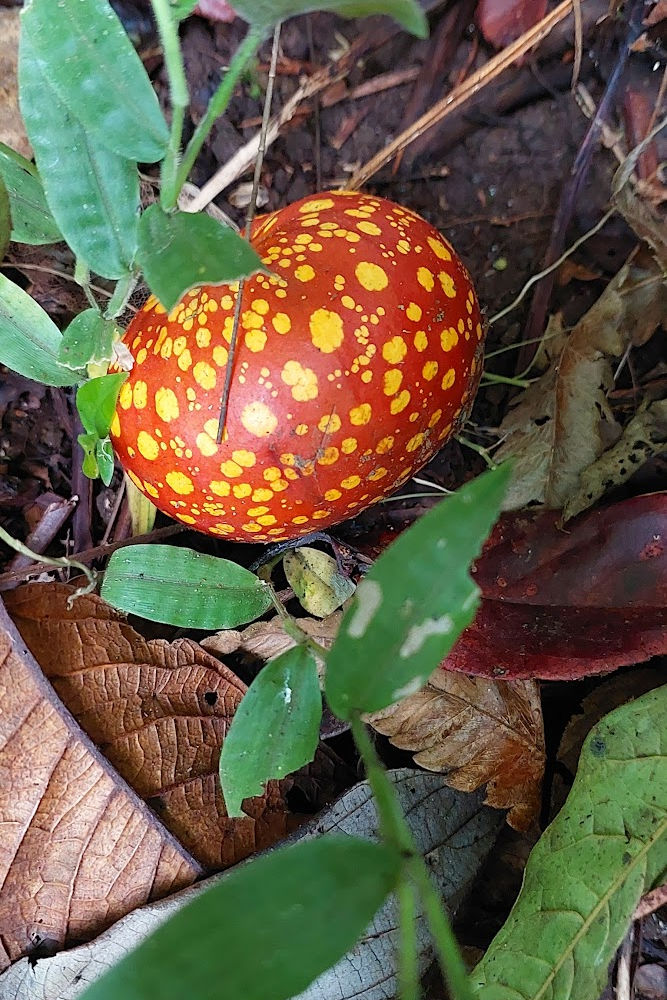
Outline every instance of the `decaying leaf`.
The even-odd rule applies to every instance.
[[[276,615],[270,620],[251,623],[243,631],[225,630],[203,639],[201,645],[207,650],[218,655],[223,655],[240,650],[262,659],[268,660],[295,646],[297,642],[285,632],[281,618]],[[336,636],[342,615],[338,610],[324,619],[302,618],[298,619],[298,626],[313,639],[326,648],[330,648]]]
[[[428,769],[443,772],[448,785],[462,791],[472,791],[486,784],[485,804],[509,811],[507,820],[515,829],[526,830],[538,817],[541,800],[540,793],[545,761],[544,734],[539,689],[535,681],[500,681],[466,676],[438,669],[423,690],[367,718],[373,727],[390,738],[397,747],[415,752],[415,762]]]
[[[534,25],[543,17],[546,10],[546,0],[481,0],[477,7],[476,20],[487,42],[498,48],[505,47]]]
[[[502,815],[481,805],[481,795],[465,795],[446,787],[441,776],[408,770],[389,773],[419,850],[427,857],[436,886],[450,912],[456,911],[492,847],[502,822]],[[5,1000],[74,1000],[84,989],[210,882],[210,880],[158,904],[136,910],[91,943],[41,961],[33,969],[27,961],[18,962],[0,978],[0,996]],[[302,993],[297,1000],[330,1000],[334,997],[357,1000],[386,1000],[396,994],[397,913],[391,900],[379,912],[353,951]],[[377,815],[368,783],[362,782],[349,790],[323,814],[296,834],[297,839],[307,839],[332,831],[377,840]],[[422,914],[416,921],[421,968],[425,968],[432,959],[432,942]]]
[[[202,873],[197,863],[110,766],[55,695],[0,603],[0,772],[2,776],[0,808],[0,970],[24,956],[38,957],[95,936],[133,909],[193,883]]]
[[[607,450],[591,465],[580,474],[578,489],[570,497],[563,509],[563,520],[567,521],[592,505],[613,487],[620,485],[628,479],[649,459],[665,450],[667,439],[667,400],[646,401],[640,407],[635,417],[628,423],[616,444]]]
[[[304,546],[287,552],[283,558],[283,567],[287,580],[304,609],[311,614],[323,618],[331,614],[343,604],[355,591],[355,584],[339,572],[336,560],[326,553],[308,546]]]
[[[531,677],[565,680],[609,671],[667,652],[667,492],[638,497],[584,515],[562,529],[555,512],[519,512],[501,517],[473,571],[484,598],[474,621],[443,663],[443,668],[495,678],[513,679]]]
[[[581,474],[620,438],[622,430],[615,419],[606,398],[613,379],[612,358],[620,358],[628,345],[644,343],[667,315],[667,290],[657,263],[648,254],[636,256],[624,265],[593,306],[574,327],[562,351],[545,374],[520,395],[500,426],[505,441],[495,454],[497,461],[515,457],[514,477],[506,496],[504,510],[518,509],[534,502],[560,509],[579,488]]]
[[[146,640],[126,623],[123,616],[93,594],[76,600],[69,611],[65,605],[72,588],[54,583],[28,585],[6,595],[6,604],[22,636],[60,698],[118,773],[129,782],[185,847],[207,868],[227,867],[282,838],[293,823],[287,814],[283,796],[275,783],[269,785],[266,797],[251,800],[250,818],[229,820],[217,782],[218,758],[226,730],[246,688],[232,672],[190,640]]]

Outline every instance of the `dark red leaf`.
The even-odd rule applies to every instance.
[[[476,14],[477,23],[487,42],[499,49],[509,44],[543,18],[546,10],[546,0],[480,0]]]
[[[471,674],[510,679],[532,677],[555,680],[572,679],[613,670],[667,652],[667,492],[630,499],[580,517],[561,529],[557,512],[520,512],[502,516],[473,571],[484,598],[473,625],[465,631],[442,667]]]

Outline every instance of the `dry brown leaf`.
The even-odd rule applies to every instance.
[[[225,630],[203,639],[201,645],[207,650],[218,655],[241,650],[264,660],[268,660],[296,646],[296,641],[284,631],[281,618],[276,615],[271,620],[252,623],[241,632],[234,630]],[[298,619],[298,626],[313,639],[326,648],[330,648],[336,636],[342,615],[339,610],[323,619],[318,619],[306,617]]]
[[[2,41],[0,48],[0,136],[5,143],[27,158],[32,158],[32,152],[19,110],[17,83],[18,45],[20,26],[20,11],[16,9],[0,10],[0,37]]]
[[[543,721],[538,686],[535,681],[498,681],[458,674],[437,669],[423,690],[382,711],[369,716],[367,721],[378,731],[388,736],[396,747],[413,751],[416,764],[431,770],[442,771],[448,784],[457,790],[470,792],[486,784],[486,805],[509,810],[507,821],[514,829],[525,830],[536,820],[540,807],[540,792],[545,760]]]
[[[58,700],[0,604],[0,827],[0,971],[24,955],[48,954],[94,936],[137,907],[192,884],[202,872],[195,860],[184,850],[129,787],[117,775]]]
[[[23,637],[62,701],[117,771],[134,788],[184,846],[207,868],[225,868],[281,839],[296,823],[287,813],[282,793],[276,783],[270,783],[266,797],[252,799],[246,804],[251,817],[231,820],[226,815],[217,775],[221,743],[246,687],[227,667],[190,640],[146,640],[125,622],[124,617],[95,595],[78,598],[70,611],[66,605],[73,588],[58,584],[32,584],[6,594],[7,607]]]
[[[618,440],[622,432],[607,402],[607,393],[613,382],[612,358],[620,357],[629,345],[644,343],[667,315],[667,290],[657,265],[648,253],[627,261],[593,306],[574,327],[562,351],[542,377],[522,393],[499,427],[505,441],[495,454],[496,461],[514,458],[514,475],[504,505],[505,510],[519,509],[535,502],[560,509],[579,488],[581,474]]]

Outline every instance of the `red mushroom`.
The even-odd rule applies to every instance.
[[[478,302],[467,271],[447,241],[419,215],[382,198],[354,192],[324,192],[257,220],[250,240],[269,271],[246,281],[224,440],[217,446],[216,435],[238,284],[200,287],[187,293],[168,316],[153,296],[133,319],[124,339],[136,362],[121,392],[111,432],[116,452],[133,482],[164,512],[201,531],[239,541],[284,540],[338,523],[392,493],[422,467],[467,418],[482,369],[483,329]]]

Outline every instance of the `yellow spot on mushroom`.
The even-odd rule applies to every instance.
[[[246,405],[241,414],[241,423],[248,432],[258,437],[265,437],[274,432],[278,424],[278,419],[264,402],[255,401]]]
[[[258,507],[248,508],[247,515],[254,518],[266,513],[269,511],[269,507],[263,505]]]
[[[144,480],[143,485],[145,492],[155,499],[159,498],[159,490],[150,483]]]
[[[261,531],[261,526],[255,522],[249,522],[242,525],[242,530],[248,533],[256,533]]]
[[[325,353],[332,353],[343,343],[343,323],[341,317],[335,312],[321,308],[312,313],[310,317],[309,325],[312,342],[316,348]]]
[[[234,496],[238,499],[242,499],[246,498],[250,496],[252,492],[252,487],[247,483],[240,483],[232,486],[232,491]]]
[[[212,355],[214,363],[219,367],[226,367],[228,359],[228,352],[226,348],[221,345],[216,345],[213,349]]]
[[[344,454],[351,454],[357,449],[358,445],[357,439],[353,437],[348,437],[343,440],[341,444],[341,449]]]
[[[222,473],[229,478],[234,478],[240,476],[243,470],[237,463],[229,459],[221,464],[220,468]]]
[[[230,485],[227,481],[222,480],[220,481],[216,480],[209,483],[209,490],[214,494],[221,497],[225,497],[229,496],[231,490]]]
[[[401,363],[407,352],[407,346],[404,339],[399,336],[394,336],[383,344],[382,351],[382,356],[384,360],[391,364],[397,364]]]
[[[333,446],[331,446],[326,448],[317,460],[320,465],[328,466],[335,464],[339,457],[339,449]]]
[[[303,367],[298,361],[290,360],[284,366],[281,373],[281,378],[283,382],[291,387],[292,397],[297,401],[304,402],[316,398],[318,394],[318,383],[316,374],[312,369]]]
[[[313,511],[312,518],[316,520],[318,519],[322,519],[328,516],[331,512],[328,510],[320,510]]]
[[[121,387],[118,399],[119,404],[121,408],[127,410],[132,406],[133,394],[131,383],[125,381]]]
[[[267,336],[263,329],[253,329],[245,334],[245,343],[249,350],[254,353],[258,353],[262,351],[266,344]]]
[[[437,409],[432,415],[428,423],[429,428],[434,428],[441,418],[442,414],[442,409]]]
[[[386,396],[393,396],[399,390],[403,377],[403,373],[398,369],[390,369],[384,373],[383,380],[383,391]]]
[[[173,516],[186,524],[192,525],[196,523],[196,518],[190,515],[176,512]]]
[[[443,351],[448,352],[458,344],[459,337],[457,332],[453,326],[442,330],[440,336],[440,340]]]
[[[305,523],[310,519],[304,515],[298,515],[292,518],[292,523],[297,524],[301,524]]]
[[[136,364],[139,365],[143,364],[146,359],[147,355],[147,351],[145,348],[141,348],[137,354],[135,360]]]
[[[282,312],[278,312],[272,318],[272,324],[277,333],[282,334],[288,333],[291,329],[291,321],[289,316]]]
[[[373,371],[368,370],[361,373],[361,380],[366,384],[370,383],[373,377]]]
[[[360,476],[356,475],[352,475],[341,481],[341,485],[344,489],[349,490],[354,488],[358,486],[361,481]]]
[[[409,320],[416,322],[420,322],[422,315],[422,310],[420,306],[414,302],[410,302],[406,310],[406,315]]]
[[[406,447],[406,451],[411,452],[415,451],[420,447],[424,440],[426,436],[424,432],[420,432],[415,435],[407,442]]]
[[[387,287],[389,280],[387,275],[383,268],[376,264],[364,261],[358,263],[355,269],[355,274],[362,287],[369,291],[380,291]]]
[[[443,271],[438,273],[438,278],[445,294],[448,298],[455,298],[457,293],[455,284],[451,276],[446,272]]]
[[[417,280],[428,292],[432,291],[434,284],[434,277],[432,272],[428,268],[421,266],[417,272]]]
[[[278,480],[281,476],[281,470],[277,467],[269,467],[263,471],[263,477],[266,481],[270,483]]]
[[[456,377],[455,368],[450,368],[445,374],[442,380],[441,385],[443,390],[449,389],[454,384]]]
[[[351,423],[356,426],[362,426],[369,423],[372,415],[372,409],[370,403],[361,403],[358,407],[352,408],[349,412],[349,418]]]
[[[273,493],[270,489],[264,488],[258,488],[253,492],[252,497],[253,502],[263,502],[268,501],[273,499]]]
[[[251,304],[251,308],[257,313],[261,315],[266,315],[269,311],[270,307],[268,302],[263,298],[253,300]]]
[[[190,367],[192,363],[192,359],[190,350],[186,348],[181,354],[178,358],[178,366],[183,372],[187,371]]]
[[[201,326],[196,333],[196,342],[198,346],[203,349],[209,346],[211,338],[211,331],[207,327]]]
[[[422,374],[424,378],[428,381],[432,380],[437,373],[438,369],[438,361],[429,361],[423,366],[422,370]]]
[[[155,409],[158,417],[166,422],[168,422],[179,417],[179,407],[178,400],[173,390],[169,388],[161,387],[155,392]]]
[[[155,460],[159,453],[159,444],[152,436],[142,429],[137,436],[137,447],[141,455],[148,460]]]
[[[338,431],[341,426],[341,419],[335,412],[330,414],[324,414],[320,419],[318,423],[318,430],[325,434],[332,434]]]
[[[128,477],[135,485],[141,492],[145,492],[142,481],[130,470],[127,470],[126,473]]]
[[[183,473],[176,470],[167,472],[165,479],[167,483],[174,491],[180,495],[187,495],[194,492],[194,485],[191,479]]]
[[[217,380],[215,369],[207,362],[201,361],[194,365],[193,376],[196,382],[205,390],[209,390],[214,388]]]
[[[234,533],[234,529],[232,525],[225,523],[218,523],[208,529],[212,534],[229,535]]]
[[[381,235],[381,229],[374,223],[366,221],[361,222],[357,223],[357,228],[361,231],[369,235],[377,236]]]
[[[450,252],[441,240],[436,239],[428,235],[427,240],[430,247],[439,259],[446,261],[450,261],[452,257]]]
[[[410,392],[404,389],[390,402],[390,411],[393,416],[403,411],[407,406],[410,400]]]
[[[378,443],[375,450],[377,455],[382,455],[388,453],[392,449],[394,442],[394,436],[390,435],[381,439]]]
[[[166,337],[161,347],[160,354],[163,359],[167,360],[171,357],[173,348],[173,342],[171,337]]]
[[[276,480],[271,483],[271,487],[274,492],[281,492],[288,488],[288,482],[281,478]]]
[[[133,391],[133,404],[136,409],[144,409],[147,402],[147,387],[146,382],[139,380],[134,384]]]
[[[110,427],[110,432],[111,436],[116,437],[120,436],[120,421],[117,412],[114,412]]]
[[[314,279],[315,275],[314,269],[308,264],[301,264],[295,269],[294,276],[300,281],[305,283]]]
[[[260,525],[265,526],[269,526],[275,524],[277,520],[275,516],[267,513],[257,517],[257,521]]]
[[[215,440],[211,438],[206,432],[200,432],[196,438],[196,445],[203,455],[208,457],[213,455],[217,450],[217,445]]]
[[[324,499],[329,502],[335,501],[341,497],[342,493],[337,489],[328,489],[324,494]]]
[[[367,480],[372,481],[377,481],[381,479],[387,475],[388,471],[385,467],[380,467],[371,473],[367,476]]]
[[[304,214],[320,212],[334,207],[334,201],[329,198],[325,198],[321,199],[317,199],[306,202],[299,209],[300,213]]]
[[[299,423],[295,429],[295,433],[300,436],[303,436],[308,433],[308,425],[304,423]]]

